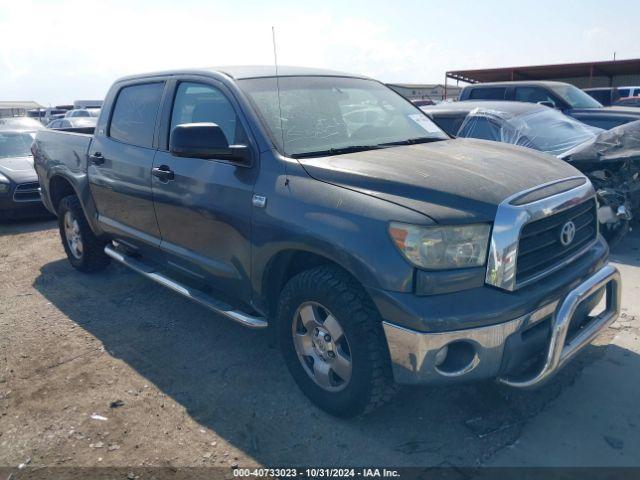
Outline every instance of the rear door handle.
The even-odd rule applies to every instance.
[[[163,182],[167,182],[173,180],[174,180],[174,172],[166,165],[161,165],[160,167],[156,167],[152,168],[152,174]]]
[[[105,160],[104,156],[100,152],[96,152],[88,156],[92,164],[96,165],[100,165],[104,164]]]

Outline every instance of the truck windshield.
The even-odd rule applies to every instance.
[[[279,77],[279,93],[275,77],[240,80],[240,86],[248,94],[264,124],[280,152],[290,157],[329,155],[408,144],[440,140],[449,138],[420,110],[385,86],[373,80],[343,77],[298,76],[296,77]]]
[[[0,158],[19,157],[31,156],[30,148],[33,138],[28,133],[6,132],[0,132]]]
[[[552,91],[562,98],[565,101],[573,108],[601,108],[604,106],[588,94],[573,85],[554,85],[550,87]]]

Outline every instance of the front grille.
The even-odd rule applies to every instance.
[[[597,213],[595,200],[592,199],[548,217],[528,223],[522,228],[519,242],[517,264],[516,283],[520,284],[556,266],[576,254],[594,240],[597,234]],[[561,243],[561,231],[564,225],[570,221],[575,224],[575,235],[573,241],[566,246]]]
[[[13,198],[15,202],[26,202],[39,201],[41,200],[40,193],[40,187],[38,182],[30,182],[17,185],[14,192]]]

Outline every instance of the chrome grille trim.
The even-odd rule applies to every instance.
[[[597,240],[597,233],[596,239],[574,255],[528,279],[517,284],[516,280],[518,249],[521,230],[525,224],[559,213],[567,209],[591,199],[595,202],[595,192],[591,183],[587,181],[578,187],[524,205],[511,205],[513,200],[540,189],[569,180],[587,178],[583,176],[575,176],[551,182],[514,194],[503,201],[498,207],[493,227],[487,263],[485,283],[505,290],[512,291],[538,280],[565,266],[586,252]]]

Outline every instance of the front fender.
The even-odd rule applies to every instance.
[[[426,225],[434,223],[428,217],[398,205],[354,191],[313,179],[298,165],[288,164],[286,179],[283,175],[270,183],[275,186],[269,195],[266,208],[254,210],[252,237],[253,247],[252,278],[254,291],[260,295],[264,294],[263,278],[269,267],[270,261],[283,251],[302,251],[321,256],[339,265],[355,277],[363,286],[398,292],[413,292],[414,268],[402,257],[393,244],[388,233],[389,221],[396,221]],[[256,192],[266,191],[261,177],[256,184]]]

